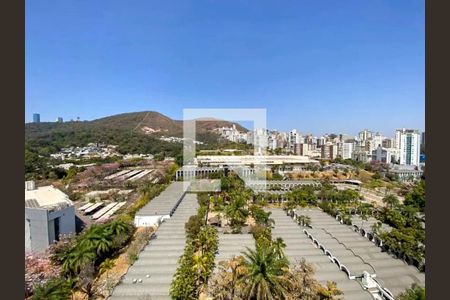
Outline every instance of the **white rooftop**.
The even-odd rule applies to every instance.
[[[73,203],[65,193],[56,188],[52,186],[45,186],[29,190],[25,190],[25,207],[42,208],[51,208],[74,205]]]

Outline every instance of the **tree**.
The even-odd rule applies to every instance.
[[[411,287],[399,295],[398,295],[396,299],[401,300],[425,300],[425,288],[422,287],[415,284],[414,283]]]
[[[32,296],[32,300],[59,300],[70,299],[71,291],[71,287],[69,282],[62,278],[53,279],[48,281],[47,283],[43,284],[37,286],[34,291],[34,295]]]
[[[248,248],[247,251],[243,253],[245,260],[244,265],[249,271],[249,273],[243,276],[241,280],[244,284],[244,294],[247,299],[265,300],[272,299],[276,297],[283,298],[286,293],[286,290],[284,286],[286,283],[282,275],[284,274],[284,269],[288,267],[288,262],[286,258],[279,258],[275,252],[270,248],[264,247],[256,247],[256,251]]]
[[[99,271],[101,274],[104,273],[108,274],[108,271],[112,269],[115,265],[114,261],[112,259],[108,258],[101,263],[99,267]]]
[[[249,214],[249,211],[245,208],[246,204],[246,201],[244,197],[239,193],[234,193],[231,195],[232,199],[231,202],[226,206],[225,210],[225,214],[230,220],[231,226],[242,226],[245,222]]]
[[[112,236],[110,232],[102,229],[102,227],[92,226],[86,233],[82,238],[80,242],[80,247],[87,249],[95,249],[97,256],[107,252],[111,249],[112,243]]]
[[[94,248],[84,247],[76,247],[69,252],[65,258],[62,264],[62,270],[66,273],[74,275],[79,273],[81,269],[97,258],[97,256]]]
[[[393,194],[388,194],[390,195],[385,196],[382,200],[385,205],[390,209],[392,209],[396,207],[400,204],[400,202],[397,196]]]
[[[208,272],[208,259],[207,255],[202,254],[204,253],[198,252],[200,253],[195,253],[193,256],[193,265],[192,267],[197,276],[197,286],[200,286],[206,283]]]
[[[243,289],[242,277],[248,273],[248,269],[245,267],[244,262],[245,261],[243,256],[235,256],[231,258],[231,259],[219,262],[218,267],[218,271],[211,279],[208,285],[209,289],[208,293],[218,300],[231,300],[240,299],[241,294]]]
[[[265,225],[270,225],[274,223],[273,219],[270,218],[271,212],[267,212],[265,211],[260,207],[256,205],[252,205],[250,208],[250,212],[251,216],[255,219],[256,222]]]
[[[188,237],[195,237],[200,231],[202,224],[202,220],[197,216],[199,215],[192,215],[185,224],[185,230]]]
[[[334,299],[334,296],[341,295],[344,293],[339,289],[338,288],[336,282],[328,281],[327,282],[326,286],[320,286],[318,289],[318,293],[319,299],[324,300],[330,300]]]
[[[408,206],[412,206],[417,208],[421,211],[423,212],[425,208],[425,181],[421,179],[414,187],[412,191],[405,196],[405,198],[404,205]]]
[[[285,258],[285,253],[284,251],[286,247],[286,245],[281,237],[277,237],[277,239],[276,240],[272,242],[272,246],[273,250],[279,259],[281,259]]]

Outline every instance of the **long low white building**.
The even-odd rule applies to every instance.
[[[261,155],[253,156],[255,155],[229,156],[215,155],[213,156],[198,156],[194,159],[194,163],[207,166],[223,166],[225,165],[230,166],[255,165],[296,165],[317,164],[320,162],[312,159],[307,156],[293,155]]]

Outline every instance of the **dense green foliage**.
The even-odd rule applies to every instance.
[[[54,279],[50,280],[44,284],[39,285],[35,288],[34,293],[31,299],[34,300],[66,300],[70,299],[71,293],[71,289],[72,287],[70,282],[63,278]]]
[[[390,251],[395,253],[400,257],[416,260],[416,264],[424,262],[425,256],[425,236],[424,217],[423,213],[425,206],[425,182],[420,180],[405,197],[404,203],[400,204],[398,200],[391,197],[385,197],[384,201],[387,205],[386,209],[377,217],[383,222],[389,224],[393,229],[387,232],[380,232],[379,235],[383,241],[384,247]]]
[[[246,299],[284,299],[287,292],[285,286],[287,285],[284,277],[282,276],[288,267],[289,263],[287,259],[284,255],[280,257],[273,247],[257,247],[256,250],[248,249],[244,254],[245,260],[244,265],[249,272],[241,279],[245,284],[243,293]]]
[[[50,250],[52,262],[62,266],[62,270],[65,275],[69,277],[76,277],[82,269],[91,263],[98,266],[106,259],[122,248],[128,242],[134,231],[134,226],[130,223],[119,219],[105,224],[92,225],[80,234],[68,240],[63,240],[51,246]]]
[[[209,196],[203,192],[198,196],[199,207],[196,215],[191,217],[185,225],[186,233],[187,237],[186,244],[183,255],[179,259],[177,269],[171,284],[170,295],[173,299],[198,299],[200,293],[204,290],[209,277],[214,267],[215,254],[218,248],[218,230],[211,226],[205,225],[205,218],[209,204]]]
[[[413,284],[412,287],[399,295],[398,295],[396,299],[399,300],[425,300],[425,288],[422,287],[417,285]]]
[[[416,208],[421,212],[424,212],[425,208],[425,182],[426,181],[422,180],[416,184],[411,192],[406,195],[404,205]]]
[[[413,263],[420,268],[424,261],[425,257],[425,238],[424,217],[423,213],[425,206],[425,181],[419,181],[410,192],[406,194],[404,203],[402,205],[398,198],[392,194],[387,195],[382,199],[386,206],[383,210],[377,210],[370,204],[360,202],[358,192],[351,190],[347,190],[339,191],[331,185],[322,185],[318,194],[321,201],[318,206],[325,212],[333,216],[341,216],[343,223],[348,225],[352,224],[351,214],[356,213],[362,218],[362,222],[372,216],[392,227],[390,231],[383,231],[377,227],[377,234],[382,241],[385,249],[391,251],[401,258],[413,260]],[[361,226],[364,224],[355,224]]]

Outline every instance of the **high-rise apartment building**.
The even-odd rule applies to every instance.
[[[396,131],[395,141],[396,147],[399,151],[400,164],[405,165],[414,165],[418,166],[420,162],[420,134],[418,130],[411,129],[407,129],[403,128]]]
[[[346,142],[342,143],[342,159],[350,159],[352,158],[353,150],[353,143],[351,142]]]
[[[321,158],[334,160],[337,156],[338,149],[337,145],[334,145],[330,143],[326,143],[328,144],[323,145],[321,151]]]
[[[40,123],[40,114],[38,113],[34,113],[33,116],[33,123]]]
[[[372,132],[366,129],[364,130],[360,132],[359,131],[358,137],[359,141],[366,141],[372,138],[373,134]]]

